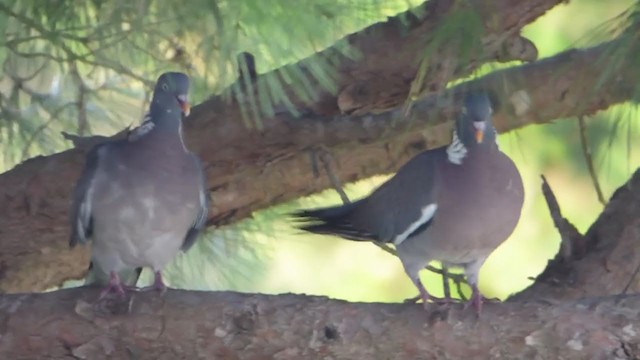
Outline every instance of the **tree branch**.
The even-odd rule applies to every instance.
[[[579,131],[582,151],[595,191],[599,202],[604,206],[606,205],[606,201],[598,179],[593,160],[587,137],[587,133],[585,121],[583,116],[579,116],[578,121]]]
[[[542,302],[486,304],[481,319],[460,304],[427,312],[418,304],[355,303],[301,295],[254,295],[224,292],[202,292],[169,290],[163,297],[156,293],[133,294],[126,302],[104,306],[92,305],[99,293],[83,289],[71,289],[46,294],[0,295],[0,354],[7,359],[32,358],[65,359],[72,357],[82,359],[118,358],[155,359],[253,359],[262,358],[285,359],[485,359],[489,358],[556,359],[592,359],[635,358],[640,352],[640,319],[635,315],[640,307],[640,296],[619,296],[573,302],[560,305]]]
[[[508,301],[518,301],[535,298],[553,299],[557,301],[569,301],[608,294],[640,293],[640,280],[637,275],[640,264],[640,252],[636,251],[640,235],[640,167],[625,184],[616,190],[604,210],[583,237],[562,217],[556,204],[550,204],[550,210],[565,244],[566,251],[559,253],[531,287],[513,297]]]

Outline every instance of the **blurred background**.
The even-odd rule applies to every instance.
[[[0,173],[31,157],[55,153],[70,147],[59,132],[110,135],[141,120],[148,102],[150,86],[160,72],[170,69],[187,71],[194,80],[193,104],[197,104],[237,79],[235,55],[242,51],[254,53],[259,74],[299,60],[332,45],[343,36],[420,4],[421,1],[387,0],[297,1],[293,7],[288,0],[259,1],[243,0],[224,2],[194,1],[179,7],[171,1],[132,1],[127,5],[97,1],[68,7],[34,1],[0,2],[0,25],[4,27],[0,59],[2,66],[0,77]],[[301,207],[317,207],[341,203],[338,194],[331,190],[254,213],[252,217],[231,226],[209,230],[189,253],[180,255],[163,274],[171,287],[269,293],[303,293],[357,301],[396,302],[418,294],[395,257],[370,244],[299,233],[288,224],[286,213]],[[504,298],[527,287],[559,249],[559,240],[540,190],[540,174],[546,175],[565,215],[583,233],[602,210],[586,165],[577,119],[559,119],[552,124],[531,126],[499,136],[500,147],[516,162],[525,183],[526,198],[520,223],[511,238],[493,253],[481,271],[480,288],[487,297]],[[576,0],[556,7],[524,29],[523,35],[535,43],[541,59],[571,48],[589,46],[612,36],[619,30],[637,1]],[[586,119],[586,134],[605,199],[640,165],[636,106],[624,104]],[[345,186],[351,200],[366,195],[389,175],[382,175]],[[441,295],[440,277],[423,270],[423,281],[436,296]],[[513,64],[486,64],[474,76],[478,75]],[[140,284],[151,282],[151,274],[146,269]],[[323,70],[319,67],[316,76],[323,77]],[[80,282],[70,282],[64,286],[74,286]]]

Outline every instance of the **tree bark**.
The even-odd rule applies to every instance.
[[[551,261],[546,270],[538,277],[538,281],[523,292],[510,299],[514,301],[533,298],[543,298],[568,301],[610,294],[625,294],[640,293],[640,253],[637,248],[640,237],[640,167],[626,184],[617,189],[604,210],[585,235],[574,240],[570,259],[557,258]]]
[[[640,356],[640,319],[637,315],[640,299],[638,295],[624,295],[556,304],[540,301],[487,304],[478,320],[473,310],[460,304],[425,312],[420,304],[352,303],[324,298],[289,294],[276,296],[222,292],[202,292],[169,290],[163,297],[155,293],[137,294],[120,303],[94,304],[99,292],[85,289],[69,289],[46,294],[2,295],[0,309],[0,353],[4,359],[247,359],[574,359],[633,359]]]
[[[285,111],[277,111],[274,116],[262,119],[261,127],[249,129],[243,125],[241,107],[236,100],[229,102],[222,96],[216,96],[195,107],[185,126],[185,134],[189,147],[199,154],[205,164],[212,201],[210,224],[227,224],[247,216],[253,211],[321,190],[330,185],[326,177],[313,173],[311,158],[328,151],[337,163],[336,175],[343,181],[352,181],[383,172],[392,172],[417,152],[446,143],[449,139],[450,119],[454,116],[446,95],[429,95],[415,103],[408,114],[399,109],[378,112],[390,108],[397,108],[409,92],[409,84],[417,69],[415,61],[423,47],[420,42],[458,8],[452,1],[435,0],[426,3],[422,17],[410,17],[409,27],[400,32],[398,19],[394,18],[347,37],[346,41],[363,54],[358,60],[342,59],[337,68],[337,93],[318,92],[310,104],[293,99],[294,105],[304,116],[297,118]],[[39,291],[61,284],[64,280],[82,277],[88,265],[88,248],[67,249],[69,195],[82,166],[86,147],[49,156],[30,159],[0,177],[0,292],[18,292]],[[591,49],[571,51],[549,59],[495,73],[457,87],[452,93],[479,86],[493,90],[497,99],[503,99],[495,114],[498,130],[504,131],[533,122],[547,122],[562,116],[589,114],[631,98],[637,76],[637,68],[622,61],[619,70],[620,78],[605,79],[596,95],[588,91],[603,72],[606,61],[597,61],[617,44],[612,42]],[[422,93],[439,89],[444,82],[467,74],[481,63],[497,59],[531,58],[527,43],[518,34],[519,30],[559,2],[548,0],[522,2],[517,0],[485,1],[472,2],[480,11],[485,26],[484,53],[465,64],[458,64],[446,79],[424,84]],[[434,60],[433,69],[454,59],[455,53],[444,51],[443,58]],[[252,91],[270,76],[277,76],[277,71],[255,78]],[[363,94],[351,85],[356,84],[369,90]],[[306,68],[303,61],[296,65],[304,72]],[[314,56],[329,57],[327,50]],[[389,80],[386,84],[374,81],[382,78]]]

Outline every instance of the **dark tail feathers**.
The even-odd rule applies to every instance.
[[[351,212],[355,209],[359,202],[357,202],[333,207],[314,209],[301,210],[290,214],[297,220],[303,224],[295,226],[304,231],[318,234],[338,236],[349,240],[360,241],[368,241],[377,240],[375,236],[355,227],[352,223],[350,218]]]

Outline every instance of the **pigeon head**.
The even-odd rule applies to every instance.
[[[455,133],[465,147],[469,149],[479,146],[495,144],[495,139],[496,135],[492,122],[492,107],[489,98],[485,92],[470,93],[465,96],[462,110],[456,122]]]
[[[175,110],[182,112],[187,117],[191,109],[188,100],[188,96],[190,84],[189,78],[186,74],[177,72],[168,72],[162,74],[157,80],[153,96],[151,112],[155,111],[163,110],[166,112],[171,112]]]

